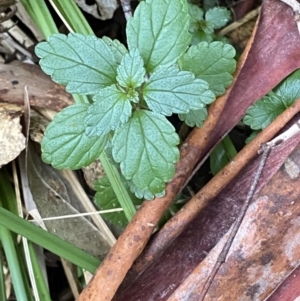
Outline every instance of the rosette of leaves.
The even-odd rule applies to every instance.
[[[118,41],[105,37],[100,39],[92,35],[86,36],[79,34],[56,34],[36,46],[36,55],[41,58],[40,64],[45,73],[49,74],[55,82],[65,85],[68,92],[76,94],[87,95],[93,100],[89,104],[75,104],[66,108],[57,114],[46,130],[42,145],[42,159],[60,169],[77,169],[89,164],[98,157],[109,143],[113,160],[119,164],[120,171],[129,184],[131,190],[139,197],[151,198],[164,195],[165,183],[171,180],[175,172],[175,164],[179,159],[179,138],[173,126],[165,117],[174,114],[181,114],[183,120],[188,120],[187,116],[192,113],[194,122],[198,115],[204,119],[203,113],[198,113],[215,99],[215,94],[222,93],[232,80],[231,74],[235,67],[233,47],[222,43],[197,45],[198,48],[189,48],[191,37],[189,30],[190,25],[189,4],[184,0],[148,0],[140,3],[126,27],[128,49]],[[214,66],[207,64],[196,70],[192,65],[191,59],[195,59],[199,65],[203,57],[202,49],[205,53],[205,61],[214,62]]]
[[[189,30],[192,35],[192,39],[191,44],[193,45],[197,44],[202,41],[211,42],[214,40],[217,40],[221,38],[214,34],[215,30],[219,29],[225,26],[229,21],[231,17],[230,11],[224,7],[217,7],[209,8],[206,12],[198,6],[193,4],[190,4],[189,10],[191,18],[190,28]]]

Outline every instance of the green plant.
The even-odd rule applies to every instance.
[[[1,193],[0,198],[0,286],[0,292],[1,300],[6,300],[5,293],[4,284],[2,256],[5,255],[6,260],[11,276],[15,294],[18,300],[33,300],[32,295],[32,287],[30,287],[29,278],[24,253],[25,246],[21,243],[17,243],[17,235],[14,235],[14,232],[28,239],[29,246],[30,260],[36,280],[36,285],[39,295],[44,297],[42,300],[50,300],[49,292],[38,263],[37,256],[31,242],[33,242],[51,251],[59,256],[66,258],[71,262],[92,272],[94,272],[101,262],[98,259],[77,248],[61,239],[34,225],[18,216],[17,202],[14,190],[9,180],[9,176],[4,167],[0,171],[0,189]]]
[[[261,99],[256,101],[255,104],[249,107],[243,120],[243,122],[251,128],[253,132],[246,142],[250,142],[259,132],[265,128],[298,99],[300,98],[300,71],[298,70],[285,79],[276,87],[265,96]]]
[[[219,29],[225,26],[231,18],[231,12],[224,7],[220,7],[216,6],[209,8],[206,11],[198,6],[191,3],[189,10],[191,17],[191,22],[189,31],[192,35],[192,40],[191,44],[195,45],[203,41],[212,42],[213,40],[217,40],[222,38],[217,36],[214,32]],[[226,40],[223,37],[224,42]]]
[[[60,34],[53,35],[45,42],[40,43],[36,48],[36,53],[41,59],[40,64],[45,73],[51,75],[53,80],[66,86],[66,90],[72,94],[89,95],[90,103],[75,104],[59,112],[47,128],[42,144],[43,160],[57,168],[77,169],[92,163],[104,150],[111,153],[113,160],[120,165],[121,172],[129,184],[131,191],[141,198],[151,199],[155,196],[163,196],[165,183],[172,179],[179,156],[178,145],[180,141],[175,129],[165,116],[176,114],[190,126],[200,126],[202,122],[199,116],[205,118],[206,108],[217,96],[223,93],[232,80],[231,74],[235,68],[235,52],[232,46],[217,42],[210,43],[205,42],[189,47],[191,40],[189,6],[185,0],[148,0],[139,4],[133,17],[128,21],[126,30],[128,46],[128,50],[118,41],[104,37],[100,39],[92,35],[71,34],[67,36]]]
[[[107,176],[104,176],[96,181],[94,185],[96,192],[94,200],[97,205],[103,210],[110,209],[114,209],[120,207],[117,197],[113,189]],[[128,220],[125,215],[123,211],[117,211],[119,212],[106,213],[101,216],[115,225],[120,228],[125,228],[128,223]],[[137,206],[141,204],[141,200],[137,198],[134,194],[130,193],[130,197],[134,205]],[[128,183],[122,178],[125,188]]]

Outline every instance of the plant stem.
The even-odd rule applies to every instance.
[[[72,94],[73,98],[75,103],[80,103],[78,104],[83,103],[81,104],[85,103],[89,103],[88,98],[86,95]]]
[[[184,141],[186,138],[190,130],[188,125],[184,122],[183,122],[179,130],[178,134],[180,138],[181,141]]]
[[[126,188],[125,187],[122,181],[119,173],[117,169],[114,165],[109,162],[109,160],[106,155],[103,151],[99,158],[106,173],[114,191],[122,208],[123,208],[126,218],[130,221],[136,212],[135,206],[134,206]]]
[[[108,176],[110,182],[115,192],[119,202],[123,209],[126,216],[129,221],[131,220],[136,211],[132,201],[120,177],[119,171],[113,166],[111,164],[104,153],[100,156],[100,160]],[[88,34],[93,34],[93,32],[82,13],[73,0],[66,0],[62,1],[58,0],[53,0],[51,4],[55,3],[56,7],[69,23],[74,31],[87,35]],[[44,14],[47,14],[48,10],[43,1],[37,1],[44,3],[40,3],[39,10],[34,10],[37,0],[22,0],[23,6],[26,8],[36,24],[42,24],[41,29],[45,36],[48,37],[52,34],[57,32],[57,28],[50,26],[52,22],[44,23]],[[73,96],[75,103],[89,103],[88,97],[76,94]],[[50,14],[51,19],[53,20]]]

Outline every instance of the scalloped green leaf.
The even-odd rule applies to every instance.
[[[177,67],[173,66],[168,68],[158,68],[150,77],[143,90],[143,96],[150,109],[158,113],[169,116],[173,113],[187,113],[191,110],[201,109],[207,104],[209,104],[214,101],[215,95],[210,91],[207,83],[200,79],[196,79],[193,73],[185,71],[180,71]]]
[[[193,4],[189,4],[189,11],[191,18],[190,26],[189,30],[192,34],[192,39],[190,44],[195,45],[203,41],[211,42],[213,40],[212,35],[214,31],[213,27],[207,23],[204,19],[204,13],[202,9],[197,5]]]
[[[83,121],[86,117],[89,106],[88,104],[76,104],[68,107],[56,114],[52,122],[47,127],[41,144],[42,152],[42,159],[47,163],[51,164],[58,169],[78,169],[88,165],[98,158],[105,146],[107,141],[107,136],[97,137],[88,137],[85,133],[86,128]]]
[[[40,63],[41,67],[46,74],[51,75],[52,80],[60,84],[66,85],[66,89],[68,93],[89,94],[95,94],[105,87],[116,83],[117,67],[118,65],[114,53],[111,48],[107,43],[93,35],[86,36],[76,33],[71,33],[67,36],[62,34],[55,34],[49,37],[47,41],[38,44],[35,49],[36,55],[41,58]]]
[[[165,187],[165,183],[173,178],[175,171],[175,164],[179,158],[179,149],[175,146],[179,144],[179,138],[170,122],[163,116],[154,112],[139,110],[134,113],[129,122],[123,126],[118,128],[115,133],[112,142],[112,152],[114,160],[120,164],[121,171],[124,177],[128,180],[132,180],[132,183],[141,191],[149,190],[153,194],[162,193]]]
[[[249,107],[243,120],[244,123],[249,126],[254,130],[258,130],[263,129],[269,125],[273,120],[282,113],[289,107],[293,104],[296,99],[300,98],[300,80],[294,78],[294,74],[292,76],[286,79],[277,86],[272,93],[255,102],[255,104]]]
[[[115,129],[122,124],[126,123],[131,115],[132,111],[132,107],[130,103],[130,99],[125,93],[120,90],[115,86],[111,86],[101,90],[98,94],[93,97],[94,103],[89,107],[87,116],[84,121],[86,125],[86,129],[85,133],[89,136],[101,136]]]
[[[216,41],[211,43],[202,42],[197,45],[191,46],[179,61],[180,69],[192,72],[198,78],[208,82],[210,89],[217,95],[221,95],[225,93],[225,89],[230,85],[233,79],[232,74],[236,67],[236,61],[234,60],[235,52],[234,48],[231,45]]]
[[[224,7],[216,7],[209,9],[205,14],[205,19],[207,23],[211,24],[211,25],[214,29],[218,29],[223,27],[229,22],[231,18],[231,14],[229,10]]]
[[[128,53],[128,51],[124,45],[122,43],[115,39],[116,40],[113,40],[106,36],[103,36],[102,39],[111,49],[115,57],[117,63],[120,64],[122,59],[124,55]]]
[[[192,4],[189,3],[189,13],[191,17],[190,28],[191,31],[198,30],[199,28],[200,21],[204,21],[204,13],[203,11],[198,5]]]
[[[189,8],[186,0],[147,0],[140,2],[136,10],[133,17],[128,20],[126,30],[129,49],[138,48],[141,56],[143,58],[147,72],[153,72],[157,66],[171,65],[176,62],[181,55],[185,52],[191,40],[191,36],[189,32],[190,18],[188,11]]]
[[[143,60],[140,55],[138,49],[131,49],[129,53],[125,54],[121,62],[121,63],[117,69],[117,80],[120,85],[127,88],[133,89],[138,87],[144,82],[145,78],[146,71],[144,67],[144,63]]]
[[[185,122],[188,126],[192,127],[196,126],[198,127],[202,127],[203,124],[207,117],[208,113],[206,108],[201,108],[203,109],[196,110],[192,110],[190,111],[186,114],[180,114],[178,115],[180,119],[181,120]]]
[[[157,193],[153,193],[148,189],[141,189],[136,186],[132,181],[128,181],[130,189],[131,192],[134,193],[137,198],[141,199],[152,200],[156,197],[163,197],[165,194],[165,190],[160,191],[162,192]]]
[[[275,94],[281,97],[285,97],[288,101],[287,105],[290,106],[296,99],[300,98],[300,79],[294,78],[299,75],[298,71],[296,74],[296,72],[290,76],[277,86],[274,90]]]
[[[267,96],[257,101],[254,105],[249,107],[245,116],[243,120],[244,123],[249,126],[254,130],[264,129],[266,127],[278,116],[288,107],[292,104],[289,102],[287,98],[276,95],[270,95],[272,96]]]

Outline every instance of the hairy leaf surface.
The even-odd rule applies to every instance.
[[[86,134],[89,136],[101,136],[108,133],[110,130],[114,130],[120,125],[126,123],[131,115],[132,107],[130,103],[129,97],[123,92],[119,90],[116,86],[111,86],[101,90],[98,94],[93,97],[94,103],[89,107],[87,116],[84,121],[86,125]]]
[[[220,95],[224,94],[226,88],[231,84],[233,78],[231,74],[235,71],[236,63],[234,59],[235,51],[232,46],[221,42],[214,42],[210,43],[202,42],[197,45],[191,46],[187,52],[180,60],[180,66],[182,70],[193,72],[197,78],[201,79],[208,82],[210,88],[216,95]]]
[[[169,116],[173,113],[187,113],[191,110],[202,109],[206,104],[210,104],[215,99],[215,95],[210,91],[208,85],[204,80],[196,79],[193,73],[184,71],[180,71],[177,67],[170,67],[168,68],[158,68],[151,76],[144,88],[143,93],[144,98],[150,109],[158,113]]]
[[[120,65],[117,70],[117,80],[120,85],[124,87],[131,88],[135,89],[134,88],[138,87],[144,82],[145,78],[144,78],[146,73],[143,60],[140,55],[138,49],[132,49],[128,54],[124,55]]]
[[[230,19],[230,11],[224,7],[216,7],[209,9],[205,14],[205,19],[214,29],[218,29],[225,26],[228,22]]]
[[[111,49],[115,57],[117,63],[120,64],[123,57],[128,51],[124,45],[122,43],[115,39],[116,40],[113,40],[108,37],[104,36],[102,39]]]
[[[76,104],[66,108],[60,112],[56,114],[52,122],[48,126],[41,144],[42,152],[42,159],[47,163],[51,164],[58,169],[78,169],[91,163],[100,155],[104,148],[107,141],[107,136],[97,137],[88,137],[85,133],[85,125],[83,121],[87,117],[88,104]]]
[[[178,162],[179,156],[179,151],[176,146],[179,142],[179,138],[174,128],[164,116],[153,112],[141,110],[135,112],[129,122],[116,130],[112,142],[113,147],[112,151],[114,160],[120,164],[122,173],[127,180],[132,180],[132,183],[139,189],[143,191],[148,190],[153,194],[160,193],[164,190],[165,182],[171,180],[175,171],[174,163]]]
[[[300,98],[300,80],[291,78],[284,81],[274,90],[275,92],[257,101],[254,105],[249,107],[243,120],[245,124],[250,126],[254,130],[258,130],[263,129],[269,125],[273,120],[282,113],[289,107],[293,104],[296,99]]]
[[[69,93],[88,94],[96,94],[103,88],[112,84],[116,83],[116,77],[117,63],[113,50],[104,41],[92,35],[86,36],[76,33],[71,33],[67,36],[62,34],[55,34],[50,37],[47,42],[39,43],[35,49],[37,56],[41,58],[40,65],[44,72],[52,77],[54,81],[60,84],[66,85],[66,89]]]
[[[287,105],[290,106],[296,99],[300,98],[300,79],[295,79],[294,77],[290,77],[288,78],[278,85],[274,91],[276,94],[277,95],[281,97],[285,97],[288,101]]]
[[[129,49],[138,48],[141,55],[144,61],[147,72],[152,72],[157,66],[170,65],[176,62],[177,60],[187,48],[190,42],[191,36],[188,32],[189,28],[190,17],[188,11],[188,5],[186,0],[147,0],[139,3],[133,17],[129,19],[126,30]]]
[[[271,96],[267,96],[257,102],[247,110],[247,113],[243,120],[245,124],[250,126],[254,130],[263,129],[266,127],[279,115],[288,107],[288,103],[286,98],[277,96],[276,94]]]
[[[156,197],[163,197],[165,194],[165,190],[160,191],[162,192],[157,193],[153,193],[148,189],[142,189],[138,188],[131,180],[129,181],[128,181],[130,189],[131,192],[134,193],[137,198],[141,199],[152,200]]]
[[[186,124],[191,127],[197,126],[198,127],[202,127],[203,124],[207,117],[207,109],[205,108],[201,108],[203,109],[196,110],[192,110],[190,111],[186,114],[180,114],[178,115],[180,119],[180,120],[185,121]]]

